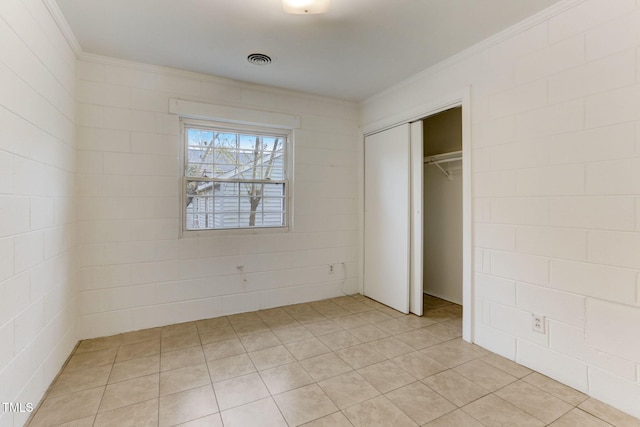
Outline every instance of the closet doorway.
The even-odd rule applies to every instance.
[[[424,292],[463,306],[462,336],[465,341],[473,342],[473,322],[471,177],[470,88],[466,86],[442,99],[364,126],[364,188],[363,279],[360,287],[363,294],[404,313],[423,315]],[[446,141],[447,137],[438,137],[437,130],[439,121],[452,123],[448,126],[442,126],[442,132],[456,135],[456,142]],[[445,226],[436,224],[443,219],[458,225],[450,230]],[[431,193],[431,184],[435,184],[441,188]],[[453,209],[448,215],[441,209],[445,207]],[[456,187],[457,194],[448,190]]]
[[[455,107],[428,117],[422,120],[424,165],[423,176],[423,293],[461,305],[463,304],[463,201],[462,148],[462,107]]]
[[[423,293],[458,304],[463,305],[463,272],[462,249],[463,234],[462,137],[462,107],[454,107],[413,122],[399,125],[367,136],[365,140],[365,233],[364,294],[404,313],[423,314]]]

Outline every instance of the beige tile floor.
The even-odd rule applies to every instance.
[[[368,426],[555,426],[640,426],[640,421],[529,369],[461,340],[461,307],[426,295],[424,317],[403,314],[358,295],[169,326],[81,341],[33,416],[29,426],[119,427],[134,426]]]

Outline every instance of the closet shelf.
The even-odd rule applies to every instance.
[[[462,151],[456,151],[447,153],[424,157],[424,164],[429,165],[434,165],[439,168],[442,172],[448,179],[448,180],[452,180],[452,176],[450,172],[451,171],[447,171],[440,166],[440,164],[453,162],[462,160]]]

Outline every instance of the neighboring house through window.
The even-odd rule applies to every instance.
[[[278,228],[287,227],[289,182],[287,172],[287,162],[289,142],[289,132],[285,130],[223,124],[205,121],[183,120],[184,151],[183,196],[183,229],[187,231],[233,229]]]

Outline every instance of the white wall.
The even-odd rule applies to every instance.
[[[75,217],[74,182],[75,164],[75,81],[76,58],[43,3],[38,0],[1,0],[0,5],[0,401],[36,405],[76,343]],[[0,411],[0,426],[22,425],[30,414]]]
[[[424,230],[423,267],[423,291],[427,294],[460,304],[463,302],[462,281],[462,210],[463,206],[462,175],[459,161],[449,165],[443,164],[443,168],[448,168],[452,179],[450,180],[434,165],[424,165]]]
[[[406,111],[416,111],[426,100],[437,100],[470,84],[472,103],[471,111],[472,177],[474,246],[475,342],[559,380],[638,417],[640,413],[640,299],[640,76],[639,72],[640,8],[635,0],[590,0],[583,2],[562,2],[554,11],[522,25],[377,96],[363,103],[361,123],[370,124]],[[531,331],[531,313],[546,315],[548,332],[545,336]]]
[[[0,2],[0,152],[0,401],[37,402],[79,338],[326,297],[357,289],[358,275],[361,135],[358,130],[355,105],[164,69],[85,56],[79,63],[40,0],[4,0]],[[640,417],[640,343],[636,336],[640,319],[640,87],[639,75],[640,11],[636,0],[590,0],[426,72],[362,104],[362,124],[372,123],[422,105],[471,84],[472,113],[476,342]],[[303,127],[296,133],[294,232],[284,234],[178,239],[177,117],[167,114],[170,97],[300,115]],[[548,316],[548,335],[530,332],[530,312]],[[0,426],[21,425],[29,414],[0,413]],[[345,262],[346,269],[329,276],[327,264]],[[75,332],[77,294],[81,329]],[[244,264],[247,282],[234,270]],[[80,278],[76,294],[76,261]],[[78,159],[76,164],[76,107]]]
[[[84,338],[331,297],[358,291],[359,209],[361,135],[357,126],[356,105],[328,99],[244,84],[223,79],[98,57],[83,56],[78,65],[78,178],[79,304],[79,335]],[[181,148],[178,116],[168,113],[170,97],[214,104],[296,115],[300,117],[301,127],[294,133],[294,204],[293,228],[289,233],[227,235],[214,232],[205,237],[179,237],[179,171],[178,158]],[[333,274],[329,274],[329,264],[337,264]],[[236,269],[244,265],[244,275]]]
[[[424,165],[424,203],[423,292],[459,304],[463,304],[463,257],[462,253],[463,231],[463,192],[462,161],[458,161],[439,165],[450,173],[449,178],[435,165]],[[455,108],[429,117],[423,120],[424,157],[462,150],[462,120],[460,108]]]

